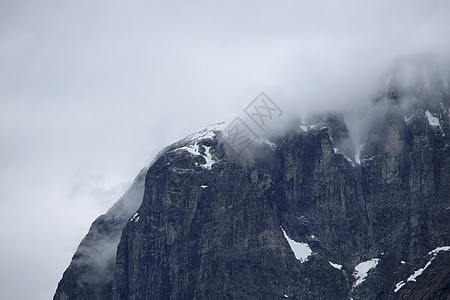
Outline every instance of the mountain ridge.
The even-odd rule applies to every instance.
[[[450,245],[449,221],[450,169],[449,90],[444,84],[417,89],[417,80],[414,84],[415,92],[393,85],[375,101],[370,112],[361,152],[357,151],[344,116],[339,113],[322,114],[316,118],[319,126],[306,126],[300,121],[266,143],[253,143],[242,157],[230,154],[220,134],[227,124],[214,125],[165,148],[148,168],[138,176],[142,195],[141,203],[128,210],[121,222],[100,233],[99,244],[104,244],[104,237],[114,236],[113,250],[118,249],[113,260],[107,260],[107,269],[99,269],[90,260],[80,269],[73,268],[83,247],[79,248],[58,287],[54,299],[363,299],[429,299],[449,297],[448,266],[449,251],[429,252]],[[84,273],[92,277],[98,271],[108,275],[104,281],[80,283]],[[294,247],[305,245],[312,251],[306,258],[298,259]],[[81,244],[85,245],[102,224],[97,220]],[[423,267],[422,273],[412,280],[407,280]]]

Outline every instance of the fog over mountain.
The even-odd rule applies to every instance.
[[[138,1],[127,3],[120,1],[5,1],[0,2],[0,213],[2,243],[0,261],[0,299],[50,299],[54,293],[57,283],[93,220],[112,206],[130,186],[134,177],[164,147],[212,123],[242,115],[245,107],[263,90],[283,111],[282,129],[294,118],[305,117],[323,109],[343,112],[355,145],[368,134],[367,110],[378,109],[380,114],[385,113],[382,105],[372,107],[374,98],[387,90],[394,74],[404,97],[420,83],[435,82],[436,78],[448,84],[448,62],[450,27],[447,14],[450,4],[446,1],[378,1],[374,3],[315,1],[252,1],[248,2],[230,1],[224,3],[201,1],[182,2]]]
[[[280,119],[283,110],[263,92],[245,109],[246,121],[239,118],[209,126],[164,148],[149,166],[141,171],[125,195],[106,213],[97,218],[80,244],[58,285],[54,300],[111,299],[384,299],[443,299],[448,297],[450,264],[449,181],[450,168],[449,143],[450,81],[447,70],[448,64],[432,55],[419,54],[400,58],[395,62],[378,90],[365,105],[366,111],[362,112],[355,106],[334,109],[324,108],[308,115]],[[264,131],[258,135],[252,125]]]

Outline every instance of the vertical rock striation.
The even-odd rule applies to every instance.
[[[129,192],[105,215],[96,220],[80,246],[58,287],[54,299],[335,299],[449,299],[450,215],[450,154],[449,93],[448,86],[438,81],[428,86],[416,79],[414,93],[398,84],[390,86],[387,93],[377,98],[367,120],[367,135],[363,143],[360,160],[355,159],[356,151],[343,114],[331,113],[319,118],[314,126],[295,126],[267,143],[253,143],[245,157],[238,158],[227,153],[220,136],[220,126],[210,127],[166,148],[150,167],[139,175]]]

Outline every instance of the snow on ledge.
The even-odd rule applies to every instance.
[[[412,115],[408,117],[404,116],[404,122],[408,124],[413,117],[413,115]]]
[[[333,263],[329,261],[329,264],[333,267],[340,270],[342,269],[342,265]]]
[[[131,218],[129,222],[134,222],[132,221],[137,222],[138,222],[140,217],[139,217],[138,213],[135,213],[132,218]]]
[[[428,255],[432,255],[432,257],[427,263],[424,267],[417,270],[406,280],[415,282],[417,277],[421,275],[423,272],[425,270],[430,266],[432,262],[435,258],[439,252],[444,251],[450,251],[450,246],[446,246],[442,247],[439,247],[429,252]]]
[[[397,283],[395,289],[394,288],[394,293],[398,292],[406,283],[405,284],[402,280],[401,282]]]
[[[427,263],[424,267],[419,269],[414,272],[414,274],[410,275],[408,279],[407,280],[408,282],[411,281],[415,282],[417,277],[421,275],[425,269],[426,269],[430,266],[433,259],[427,262]]]
[[[355,163],[347,156],[338,148],[337,147],[333,147],[334,152],[335,154],[345,156],[343,157],[347,159],[346,160],[352,164],[352,166],[355,166]]]
[[[435,249],[429,252],[428,255],[432,255],[431,259],[429,260],[425,266],[415,271],[413,275],[412,273],[404,283],[404,281],[400,281],[400,282],[396,284],[396,286],[394,290],[394,293],[398,292],[406,283],[407,282],[412,282],[416,282],[416,278],[420,276],[431,264],[439,252],[444,251],[450,251],[450,246],[441,246],[443,247],[438,247]],[[401,263],[404,264],[403,260]]]
[[[367,276],[369,271],[377,266],[379,259],[375,258],[370,260],[359,263],[355,268],[355,270],[354,275],[357,280],[354,286],[356,287],[360,284],[365,280]]]
[[[255,138],[255,140],[254,141],[260,144],[265,144],[273,148],[276,148],[276,144],[265,138]]]
[[[312,251],[307,243],[303,243],[297,242],[291,239],[286,233],[282,227],[281,226],[282,233],[283,231],[284,236],[288,242],[291,249],[293,251],[296,258],[298,260],[302,263],[307,261],[308,257],[312,254]]]
[[[212,165],[216,162],[213,158],[210,151],[211,147],[209,146],[203,146],[205,149],[205,154],[200,153],[199,149],[199,145],[196,141],[193,145],[184,146],[177,149],[175,150],[184,150],[196,156],[202,156],[205,158],[206,162],[205,164],[201,164],[200,166],[208,170],[211,170]]]
[[[222,131],[226,126],[228,122],[229,121],[221,121],[223,122],[216,123],[206,127],[200,130],[199,131],[188,136],[186,138],[187,141],[198,141],[206,139],[213,139],[217,134],[217,133]]]
[[[200,155],[201,155],[199,151],[199,146],[196,142],[194,145],[191,145],[179,148],[179,150],[185,150],[192,154],[197,156]]]
[[[431,255],[436,255],[438,253],[442,251],[450,251],[450,246],[442,246],[444,247],[439,247],[433,250],[428,253],[429,255],[433,254]]]
[[[315,129],[319,127],[319,125],[315,124],[311,125],[299,125],[299,127],[302,131],[307,132],[312,129]]]
[[[432,126],[438,126],[440,127],[439,119],[436,117],[432,116],[432,114],[427,110],[425,113],[426,116],[428,120],[429,125]]]
[[[205,150],[206,157],[205,155],[206,162],[207,163],[201,166],[207,169],[210,170],[211,170],[212,165],[215,163],[210,152],[210,147],[205,146],[206,152]]]

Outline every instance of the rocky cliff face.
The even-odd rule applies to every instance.
[[[449,299],[450,215],[450,200],[449,93],[448,84],[437,89],[423,88],[411,94],[394,87],[376,100],[367,122],[367,130],[361,153],[357,152],[342,114],[331,114],[318,118],[317,124],[311,126],[297,125],[269,142],[262,139],[252,145],[243,159],[229,154],[220,137],[220,126],[213,126],[166,148],[150,167],[139,175],[133,186],[132,206],[122,199],[106,214],[95,221],[79,248],[59,285],[54,299],[365,299]]]

